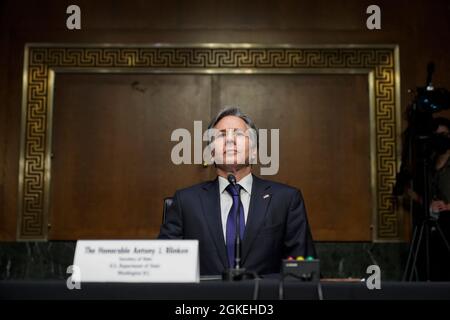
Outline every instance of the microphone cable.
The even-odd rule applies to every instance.
[[[258,300],[260,284],[259,285],[260,279],[259,277],[255,277],[254,281],[253,296],[253,300]]]

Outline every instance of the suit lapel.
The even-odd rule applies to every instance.
[[[201,196],[202,207],[204,216],[210,231],[211,238],[212,238],[219,254],[219,256],[225,268],[228,266],[228,262],[222,224],[221,219],[219,187],[218,179],[216,178],[215,180],[208,183],[204,185]]]
[[[242,251],[242,263],[244,263],[246,258],[261,227],[263,222],[266,215],[267,208],[270,202],[271,198],[271,194],[269,193],[270,185],[263,180],[253,176],[253,180],[251,196],[247,221],[246,227],[244,235]]]

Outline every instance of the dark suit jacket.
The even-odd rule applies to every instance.
[[[290,256],[316,256],[302,195],[299,190],[286,185],[265,180],[253,176],[253,180],[249,210],[244,237],[242,243],[242,266],[248,270],[263,274],[276,273],[280,272],[281,260]],[[200,271],[202,275],[219,275],[228,267],[226,249],[221,220],[219,185],[217,177],[215,180],[198,184],[188,188],[180,190],[175,193],[173,203],[166,215],[166,221],[161,227],[159,239],[199,239]]]

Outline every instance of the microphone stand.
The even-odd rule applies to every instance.
[[[239,224],[240,216],[239,206],[235,219],[236,230],[235,241],[235,268],[229,268],[224,271],[222,275],[222,279],[226,281],[238,281],[248,279],[253,279],[257,278],[256,273],[246,271],[246,269],[241,267],[241,250],[240,227],[240,222]],[[236,179],[233,174],[229,174],[227,178],[230,183],[236,188]],[[238,207],[241,203],[240,196],[240,192],[238,195]]]

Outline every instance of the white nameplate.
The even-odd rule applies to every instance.
[[[199,267],[198,240],[83,240],[79,240],[76,247],[74,261],[74,265],[79,272],[79,279],[83,282],[199,282]]]

